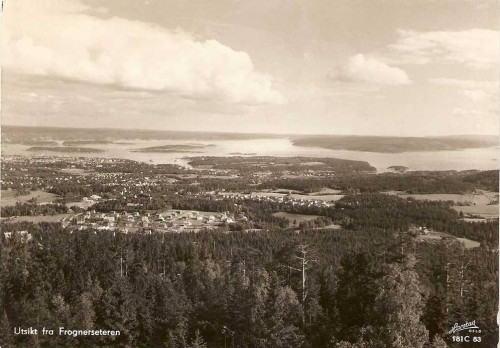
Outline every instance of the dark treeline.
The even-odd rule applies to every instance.
[[[498,244],[498,219],[482,222],[466,222],[460,219],[460,214],[451,208],[451,202],[433,201],[421,201],[383,194],[375,193],[346,195],[332,207],[328,207],[313,205],[300,205],[289,202],[258,201],[250,199],[239,201],[237,205],[231,199],[219,200],[211,200],[204,197],[192,198],[172,199],[173,208],[220,212],[224,211],[241,212],[248,216],[250,221],[259,223],[277,221],[282,228],[287,227],[282,220],[278,220],[271,214],[281,211],[298,214],[326,216],[334,223],[349,229],[360,229],[373,227],[396,231],[406,231],[413,226],[427,227],[437,231],[448,232],[455,236],[467,238],[481,242],[485,241],[494,246]]]
[[[95,168],[97,172],[106,173],[139,173],[145,175],[151,175],[168,173],[173,174],[178,174],[193,173],[194,171],[186,169],[178,165],[168,164],[157,164],[153,165],[142,162],[138,162],[130,160],[125,160],[121,159],[115,163]]]
[[[476,189],[482,189],[492,191],[498,191],[498,180],[499,174],[498,170],[490,170],[492,171],[474,172],[469,171],[463,172],[423,172],[395,173],[386,173],[375,175],[362,174],[354,175],[343,175],[321,178],[282,178],[269,181],[261,184],[258,188],[267,188],[276,189],[281,188],[308,192],[314,192],[326,187],[340,190],[348,192],[354,190],[361,192],[404,191],[408,193],[465,193],[474,191]]]
[[[189,164],[195,167],[199,167],[208,166],[212,169],[229,170],[236,170],[245,173],[262,171],[281,172],[285,171],[296,172],[304,172],[305,170],[324,171],[329,171],[337,173],[351,173],[376,172],[375,168],[370,166],[368,162],[333,158],[303,157],[285,157],[257,156],[245,157],[241,156],[221,157],[206,156],[202,157],[194,157],[190,158]]]
[[[0,282],[1,344],[6,347],[190,347],[357,347],[385,348],[390,347],[445,347],[444,339],[453,347],[445,333],[457,322],[475,319],[483,331],[481,347],[493,347],[497,340],[495,317],[498,288],[498,254],[484,244],[479,248],[467,250],[459,243],[452,240],[415,244],[408,235],[375,228],[353,230],[288,232],[284,231],[240,232],[211,232],[175,234],[116,234],[112,232],[75,231],[70,233],[53,224],[18,223],[9,227],[30,232],[33,238],[28,242],[15,235],[2,241]],[[119,329],[122,333],[114,341],[109,338],[25,336],[9,334],[16,326],[85,329]]]
[[[22,216],[48,215],[63,214],[68,212],[68,208],[61,204],[36,204],[36,197],[28,202],[24,203],[18,203],[12,206],[1,207],[1,211],[0,215],[3,217]]]
[[[463,237],[479,241],[486,241],[493,246],[498,245],[498,220],[471,223],[459,220],[460,214],[451,208],[451,203],[439,201],[420,201],[412,199],[404,199],[388,195],[378,194],[360,194],[343,197],[330,213],[325,215],[336,221],[342,221],[345,227],[355,229],[365,228],[370,226],[399,231],[407,231],[412,225],[423,226],[439,231],[448,232],[458,237]]]

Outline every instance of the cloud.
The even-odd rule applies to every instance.
[[[470,68],[477,69],[497,68],[499,59],[499,32],[494,30],[482,29],[472,29],[461,31],[437,31],[421,32],[410,30],[398,30],[399,38],[397,42],[388,47],[401,63],[426,64],[432,62],[462,64]]]
[[[18,0],[7,2],[4,17],[3,64],[6,70],[24,74],[50,76],[91,83],[118,86],[135,89],[164,91],[187,98],[214,100],[245,104],[281,104],[287,102],[282,94],[274,89],[272,77],[255,70],[252,60],[247,53],[234,50],[214,40],[197,41],[190,35],[179,30],[174,31],[150,24],[116,17],[100,18],[90,15],[94,11],[77,1],[65,0]]]
[[[492,95],[481,90],[463,90],[461,93],[466,97],[475,102],[481,103],[482,102],[489,101]]]
[[[429,82],[433,84],[456,88],[458,89],[461,95],[476,103],[481,103],[493,105],[498,104],[499,84],[497,81],[471,80],[466,80],[442,78],[435,79],[430,79]]]
[[[471,118],[483,119],[493,117],[495,117],[495,113],[491,112],[472,109],[455,108],[453,111],[453,116],[457,117],[458,118],[466,118],[470,117]]]
[[[471,90],[467,89],[462,89],[458,92],[463,96],[464,96],[473,103],[468,108],[458,107],[453,110],[453,115],[456,117],[468,117],[480,119],[485,119],[496,120],[497,123],[500,109],[500,105],[497,91],[492,89],[488,90],[475,89]]]
[[[437,78],[433,79],[428,80],[434,84],[447,86],[456,87],[467,89],[486,89],[492,91],[497,91],[499,87],[499,83],[496,81],[472,80],[467,80],[444,78]]]
[[[335,80],[347,82],[362,82],[383,85],[406,85],[412,83],[405,71],[399,68],[392,67],[383,62],[373,58],[366,57],[362,54],[358,54],[353,56],[342,66],[335,72],[330,77]]]

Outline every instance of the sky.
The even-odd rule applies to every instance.
[[[6,0],[2,17],[2,124],[51,126],[301,134],[344,134],[418,136],[460,134],[499,134],[499,3],[492,0],[120,0]]]

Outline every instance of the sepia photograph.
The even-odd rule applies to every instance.
[[[499,346],[499,130],[500,2],[489,0],[1,0],[0,348],[493,348]]]

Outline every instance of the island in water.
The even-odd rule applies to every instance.
[[[409,169],[409,167],[397,165],[392,165],[394,166],[389,166],[387,169],[393,172],[402,173],[407,172]]]

